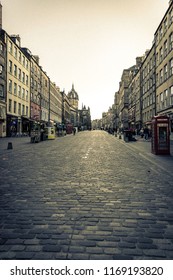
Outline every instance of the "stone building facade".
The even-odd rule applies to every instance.
[[[158,115],[167,115],[170,117],[171,125],[171,130],[173,133],[173,1],[170,1],[168,10],[166,12],[161,22],[156,31],[154,36],[155,40],[156,64],[156,111]]]
[[[6,43],[5,45],[3,38],[2,40],[0,36],[0,137],[5,137],[6,135],[6,58]]]

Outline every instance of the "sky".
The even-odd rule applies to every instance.
[[[114,102],[114,94],[119,90],[119,84],[123,70],[128,68],[134,65],[138,56],[142,56],[146,50],[151,48],[155,32],[159,25],[168,7],[169,0],[64,0],[0,0],[3,7],[2,27],[9,35],[20,34],[22,47],[26,47],[31,51],[33,55],[38,55],[40,59],[40,64],[50,78],[61,90],[65,89],[66,94],[72,89],[72,82],[79,96],[79,110],[83,104],[90,107],[92,119],[101,118],[103,112],[107,112]]]

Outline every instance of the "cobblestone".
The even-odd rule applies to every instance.
[[[13,142],[13,150],[6,150],[8,139],[0,139],[0,170],[1,174],[0,183],[0,259],[74,259],[104,260],[129,259],[173,259],[173,203],[172,172],[173,156],[155,156],[150,153],[150,143],[139,140],[133,143],[126,143],[121,140],[102,131],[80,132],[74,137],[68,136],[50,141],[46,141],[36,144],[30,144],[29,138],[9,139]]]

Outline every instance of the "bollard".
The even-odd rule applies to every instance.
[[[8,142],[7,150],[8,149],[13,149],[12,142]]]

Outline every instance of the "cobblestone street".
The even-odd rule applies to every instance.
[[[150,153],[150,142],[139,141],[127,143],[103,131],[96,130],[78,133],[74,136],[59,137],[54,140],[46,141],[36,144],[31,144],[28,138],[0,139],[0,229],[0,259],[69,259],[100,260],[129,259],[173,259],[173,156],[156,156]],[[7,150],[8,141],[13,142],[13,149]]]

